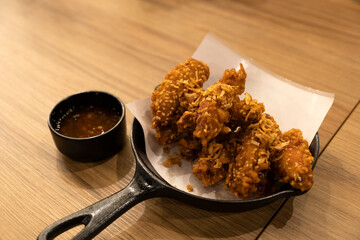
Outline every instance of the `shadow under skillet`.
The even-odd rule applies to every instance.
[[[159,239],[167,239],[169,231],[175,233],[180,238],[192,237],[205,238],[216,238],[251,239],[255,239],[272,216],[284,199],[280,199],[266,206],[256,209],[244,212],[233,212],[235,213],[203,210],[186,204],[178,200],[163,198],[154,198],[141,203],[145,205],[143,213],[139,219],[130,226],[123,230],[116,236],[120,238],[126,234],[136,239],[142,237],[146,236],[150,239],[154,238]]]
[[[79,188],[90,189],[95,189],[109,186],[123,179],[127,174],[132,174],[130,180],[134,173],[135,161],[131,152],[130,144],[128,139],[121,150],[113,156],[94,162],[82,162],[73,160],[58,152],[58,168],[61,173],[61,177],[65,179],[67,183],[68,183]],[[129,182],[124,182],[119,190],[127,185]],[[99,175],[104,176],[99,181]],[[130,158],[126,158],[123,156],[131,156]]]
[[[294,210],[294,203],[295,197],[287,197],[274,214],[274,215],[265,226],[263,230],[259,234],[258,238],[261,239],[262,234],[266,231],[268,226],[271,225],[277,228],[283,228],[287,224],[288,220],[292,217]],[[318,155],[318,160],[313,167],[315,178],[314,184],[312,188],[316,188],[317,184],[321,184],[322,188],[324,188],[323,192],[330,193],[331,191],[328,181],[321,181],[321,179],[326,179],[326,177],[321,174],[328,175],[327,167],[324,159],[320,159],[329,142],[323,147]],[[321,210],[316,213],[319,219],[325,219],[325,214],[328,210],[329,198],[322,198],[321,200],[326,199],[326,202],[317,201]],[[306,207],[307,202],[308,194],[303,195],[296,198],[300,200],[297,204],[296,208],[303,209]],[[351,178],[351,174],[345,171],[342,167],[341,161],[334,161],[334,158],[331,162],[331,164],[338,166],[338,170]],[[310,189],[309,191],[310,195],[312,191],[317,191],[314,189]],[[316,164],[318,166],[315,168]]]
[[[281,218],[285,221],[280,223],[272,221],[271,223],[277,228],[281,228],[285,226],[287,222],[291,217],[293,214],[293,205],[294,197],[290,197],[286,199],[285,198],[284,203],[279,210],[281,210]],[[284,211],[284,206],[286,203],[286,211]],[[274,215],[275,217],[277,216],[275,215]]]
[[[315,181],[313,187],[311,187],[315,189],[310,189],[308,193],[302,196],[294,197],[289,197],[285,199],[283,204],[279,208],[274,215],[267,224],[262,231],[259,237],[261,240],[262,233],[267,231],[267,227],[271,225],[277,228],[282,228],[287,225],[288,220],[292,217],[293,213],[298,214],[298,212],[307,208],[307,205],[314,204],[319,206],[313,214],[316,214],[317,218],[326,220],[326,214],[325,214],[328,210],[330,199],[325,197],[317,198],[317,194],[312,194],[313,191],[317,191],[318,185],[321,185],[321,191],[330,194],[331,192],[331,188],[329,182],[325,180],[328,175],[328,167],[325,159],[321,159],[322,154],[325,150],[323,148],[320,154],[318,158],[320,158],[316,168],[314,168]],[[347,172],[342,166],[341,161],[336,161],[332,158],[331,164],[335,165],[339,167],[338,171],[351,178],[351,173]],[[330,238],[330,236],[324,236],[323,235],[324,239]],[[313,203],[309,203],[310,200]]]

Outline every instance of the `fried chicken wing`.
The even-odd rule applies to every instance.
[[[196,122],[196,112],[194,111],[185,111],[176,124],[177,124],[179,134],[180,133],[191,132],[191,133],[195,130]]]
[[[226,178],[228,167],[230,161],[229,154],[223,144],[217,143],[216,141],[212,141],[209,145],[205,155],[200,156],[198,160],[193,166],[192,170],[194,175],[202,182],[205,187],[212,185]]]
[[[238,95],[243,92],[246,79],[246,74],[242,64],[240,69],[237,73],[234,69],[226,70],[221,80],[205,90],[201,98],[202,100],[197,111],[196,126],[195,130],[193,134],[198,138],[200,138],[203,146],[206,146],[209,141],[221,133],[226,133],[230,131],[229,127],[224,125],[230,121],[230,111],[233,106],[234,102],[238,101]]]
[[[231,115],[230,124],[233,128],[238,127],[246,128],[248,125],[259,122],[260,119],[265,110],[264,104],[260,102],[259,104],[257,100],[252,99],[251,95],[247,93],[245,93],[245,97],[243,100],[235,101],[235,102],[232,109],[231,110]]]
[[[278,181],[286,183],[290,183],[293,187],[301,190],[302,191],[308,190],[313,184],[313,179],[312,164],[314,159],[309,150],[307,141],[303,139],[302,132],[298,129],[292,129],[284,133],[282,137],[284,141],[289,143],[283,148],[281,157],[273,163],[274,170],[275,170]]]
[[[242,64],[240,64],[240,68],[237,72],[235,69],[229,69],[225,70],[225,71],[222,78],[218,81],[221,83],[223,83],[233,87],[235,91],[236,94],[239,95],[243,93],[245,89],[245,80],[247,76],[247,75],[244,68]]]
[[[165,76],[165,79],[153,93],[151,98],[152,102],[151,107],[153,116],[152,127],[156,130],[157,134],[156,137],[160,144],[164,145],[176,141],[178,134],[176,123],[182,115],[201,94],[202,92],[202,86],[209,76],[209,69],[207,65],[200,61],[191,58],[186,61],[178,65]]]
[[[261,120],[257,123],[249,126],[245,137],[235,160],[230,163],[227,177],[225,183],[235,196],[243,198],[247,198],[264,194],[267,182],[267,175],[271,163],[269,160],[271,153],[271,149],[278,144],[281,133],[275,120],[269,114],[263,114]]]
[[[195,130],[193,134],[198,138],[201,139],[201,144],[205,147],[209,141],[217,136],[221,132],[226,132],[230,130],[223,124],[229,121],[230,116],[229,112],[219,107],[215,101],[210,101],[206,100],[201,103],[199,108],[197,112],[196,126]]]
[[[200,141],[191,134],[185,134],[187,135],[182,135],[178,143],[178,149],[182,157],[191,162],[194,162],[198,157],[201,151],[201,145]]]

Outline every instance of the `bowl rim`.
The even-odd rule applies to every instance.
[[[70,140],[79,141],[84,141],[102,137],[107,135],[117,127],[124,121],[125,115],[125,106],[121,99],[110,93],[103,91],[92,90],[88,91],[85,91],[70,95],[66,97],[61,100],[54,106],[50,112],[47,123],[49,128],[53,134],[57,135],[59,137]],[[89,137],[81,138],[71,137],[61,134],[57,131],[54,128],[51,123],[52,115],[55,109],[63,103],[71,98],[82,95],[86,95],[84,94],[99,94],[106,95],[111,97],[118,102],[121,108],[121,113],[120,117],[118,121],[113,127],[102,134],[97,135]]]

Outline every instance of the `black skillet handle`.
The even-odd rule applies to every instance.
[[[134,177],[127,187],[112,195],[98,202],[79,211],[61,219],[50,225],[40,233],[37,240],[45,240],[52,239],[72,228],[82,224],[86,226],[72,239],[78,240],[90,239],[95,236],[109,225],[115,220],[132,207],[144,200],[153,197],[160,196],[162,192],[166,190],[164,186],[152,178],[143,170],[137,167],[136,172]]]

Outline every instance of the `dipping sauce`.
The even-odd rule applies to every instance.
[[[120,116],[110,109],[94,106],[87,106],[89,107],[78,108],[80,109],[69,110],[60,120],[57,125],[57,131],[61,134],[69,137],[80,138],[84,138],[96,136],[104,133],[114,127],[119,120]]]

